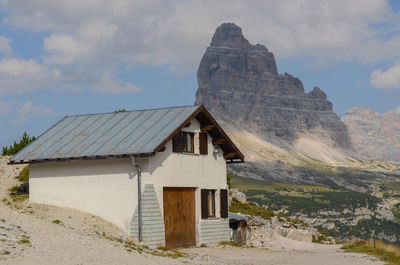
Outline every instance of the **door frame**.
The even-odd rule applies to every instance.
[[[179,246],[175,246],[178,248],[183,247],[189,247],[196,246],[197,244],[197,216],[196,212],[197,204],[196,205],[197,188],[195,187],[177,187],[165,186],[167,187],[163,187],[163,213],[165,232],[165,245],[168,246],[167,237],[167,226],[165,210],[166,204],[165,196],[165,192],[166,190],[185,191],[192,191],[193,193],[193,211],[192,209],[193,217],[193,228],[192,226],[193,234],[193,242],[188,245]]]

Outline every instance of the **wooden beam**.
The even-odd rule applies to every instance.
[[[220,139],[213,140],[212,143],[214,145],[219,145],[225,143],[226,140],[224,138],[220,138]]]
[[[235,152],[231,153],[228,153],[224,154],[224,159],[227,159],[235,157],[237,154],[238,153],[233,153]]]
[[[215,126],[213,125],[207,125],[203,127],[201,127],[201,131],[208,131],[212,130]]]
[[[191,122],[188,122],[184,127],[186,128],[191,126]]]

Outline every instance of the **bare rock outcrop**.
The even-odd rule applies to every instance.
[[[332,103],[327,100],[327,96],[320,88],[316,87],[309,93],[305,93],[301,80],[287,73],[283,74],[278,74],[277,68],[274,56],[266,47],[260,44],[253,45],[243,36],[241,28],[231,23],[223,23],[216,31],[208,48],[201,61],[198,71],[198,90],[196,94],[196,104],[204,104],[219,121],[231,125],[235,125],[248,131],[256,133],[267,138],[277,138],[291,143],[298,135],[307,133],[330,138],[336,147],[347,148],[351,147],[346,128],[339,118],[332,110]]]
[[[373,159],[400,162],[400,108],[388,112],[384,114],[378,113],[370,109],[362,107],[353,107],[347,111],[346,115],[341,120],[346,124],[355,150],[361,155]]]

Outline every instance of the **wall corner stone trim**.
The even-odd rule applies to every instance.
[[[164,221],[161,210],[159,206],[156,193],[153,184],[145,184],[144,190],[142,193],[142,227],[143,243],[151,248],[156,248],[159,246],[165,246],[165,226]],[[138,211],[137,206],[131,219],[130,228],[130,235],[131,239],[138,242]]]
[[[228,241],[230,240],[230,236],[229,219],[227,218],[225,219],[215,219],[201,220],[200,223],[200,244],[204,244],[208,246],[212,246],[224,241]]]

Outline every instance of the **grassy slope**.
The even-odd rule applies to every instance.
[[[357,243],[353,245],[347,245],[342,248],[347,252],[366,253],[377,257],[381,260],[385,262],[385,264],[392,265],[400,265],[400,248],[396,246],[392,245],[385,244],[384,242],[377,240],[374,247],[374,245],[371,241],[362,241]]]

